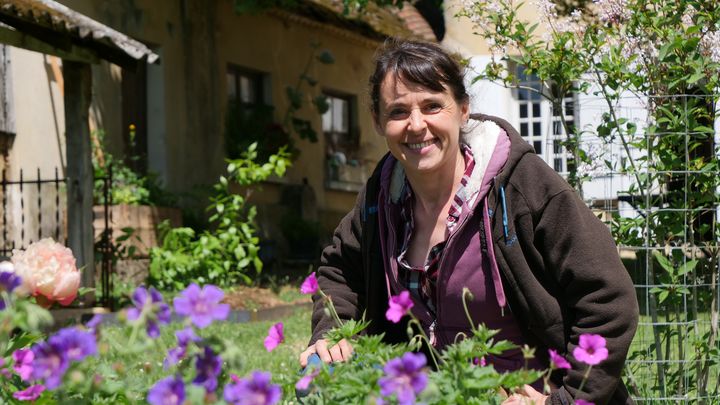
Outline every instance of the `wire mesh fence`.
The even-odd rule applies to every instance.
[[[720,403],[720,337],[718,331],[718,314],[720,310],[719,263],[720,237],[717,222],[720,207],[718,195],[720,190],[720,158],[717,105],[720,95],[679,94],[641,98],[632,96],[619,98],[615,111],[623,124],[610,134],[582,136],[582,146],[591,155],[591,163],[577,169],[585,176],[584,196],[610,225],[620,250],[621,256],[634,282],[640,307],[640,322],[625,368],[625,378],[632,397],[640,403]],[[592,101],[585,100],[589,109],[580,104],[582,130],[596,128],[607,109],[592,107]]]

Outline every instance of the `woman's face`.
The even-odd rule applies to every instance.
[[[443,170],[454,170],[457,163],[456,159],[461,157],[459,145],[460,127],[468,120],[469,111],[468,102],[458,104],[447,87],[444,92],[436,92],[420,86],[398,80],[394,74],[390,73],[384,78],[380,90],[379,110],[375,120],[378,132],[385,137],[390,152],[403,166],[406,171],[420,174]]]

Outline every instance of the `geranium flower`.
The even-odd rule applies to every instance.
[[[608,357],[608,351],[606,347],[606,341],[602,336],[594,334],[581,334],[579,340],[579,345],[573,351],[573,355],[577,360],[582,362],[591,366],[599,364]]]
[[[551,368],[556,369],[570,369],[571,367],[570,363],[562,356],[558,354],[556,350],[550,349],[548,350],[551,363]]]
[[[312,272],[302,283],[299,291],[303,294],[314,294],[318,291],[319,287],[315,272]]]
[[[90,330],[94,331],[102,324],[103,318],[103,314],[96,314],[84,325]]]
[[[12,264],[8,262],[2,262],[0,265],[0,292],[4,291],[10,293],[22,284],[22,279],[14,273],[12,271]],[[0,298],[0,310],[4,310],[6,308],[6,304],[5,300]]]
[[[284,341],[284,337],[283,328],[284,326],[282,321],[271,326],[268,332],[268,336],[264,339],[264,345],[267,351],[270,352],[275,349],[278,345]]]
[[[62,381],[62,377],[69,366],[69,362],[67,356],[63,347],[48,341],[43,341],[33,346],[32,350],[34,358],[31,367],[31,379],[36,380],[44,380],[46,388],[52,390],[58,387]]]
[[[179,376],[174,377],[170,376],[157,382],[148,392],[147,401],[152,405],[180,405],[184,403],[185,399],[185,387],[183,381]]]
[[[416,396],[424,390],[428,381],[428,376],[423,370],[426,364],[426,359],[424,354],[407,352],[400,358],[391,359],[384,367],[385,376],[377,380],[381,388],[381,394],[385,396],[396,394],[400,404],[414,404]]]
[[[212,285],[206,285],[201,289],[197,284],[193,283],[184,290],[180,295],[174,299],[174,307],[177,314],[190,317],[193,324],[199,328],[204,328],[208,326],[215,320],[225,320],[229,314],[230,308],[228,304],[219,304],[224,296],[223,291],[217,287]]]
[[[386,318],[394,323],[398,323],[400,320],[414,305],[410,297],[410,293],[406,290],[395,296],[391,296],[389,300],[389,307],[386,313]]]
[[[321,369],[317,368],[305,375],[299,380],[298,381],[295,386],[296,390],[300,390],[302,391],[307,390],[310,384],[319,373]]]
[[[89,356],[97,354],[97,346],[95,337],[93,333],[89,331],[84,331],[77,328],[63,328],[54,335],[49,338],[49,343],[63,348],[67,360],[72,361],[81,361]]]
[[[34,354],[32,350],[28,349],[19,349],[14,352],[12,356],[14,361],[13,369],[20,377],[24,381],[28,380],[32,372],[32,363],[34,359]]]
[[[46,387],[40,384],[36,385],[33,385],[24,390],[13,393],[13,398],[23,401],[33,401],[37,399],[46,389]]]
[[[280,401],[282,393],[280,386],[270,384],[271,374],[267,372],[254,371],[249,378],[241,380],[225,385],[223,396],[226,402],[233,405],[272,405]]]
[[[178,342],[178,346],[169,350],[166,358],[164,362],[164,366],[166,369],[175,364],[185,357],[187,346],[192,342],[196,342],[201,340],[195,333],[193,329],[189,327],[176,331],[175,334]]]
[[[194,384],[203,386],[208,393],[215,391],[217,387],[217,377],[220,375],[222,367],[222,361],[221,357],[216,355],[209,347],[205,347],[203,355],[198,355],[196,359],[196,366],[197,374],[193,382]]]
[[[70,249],[56,242],[50,238],[45,238],[30,245],[25,251],[14,249],[11,260],[14,265],[16,274],[22,278],[22,285],[19,290],[22,294],[29,294],[37,297],[39,302],[48,306],[56,301],[63,305],[69,305],[76,297],[80,282],[80,273],[76,267],[76,261]]]
[[[166,324],[170,322],[171,318],[171,312],[169,306],[163,301],[163,297],[157,290],[152,287],[148,290],[143,286],[139,286],[134,292],[132,296],[132,302],[135,305],[127,310],[127,319],[133,321],[140,319],[143,315],[146,323],[146,330],[149,337],[156,338],[160,335],[159,324]]]

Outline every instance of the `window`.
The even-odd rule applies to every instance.
[[[515,91],[518,106],[520,135],[530,143],[541,158],[558,172],[564,175],[568,170],[568,166],[573,164],[571,155],[569,156],[563,143],[566,139],[566,133],[563,124],[563,118],[570,128],[575,125],[575,95],[571,94],[562,101],[562,112],[555,109],[550,101],[540,95],[537,91],[548,91],[536,75],[527,75],[523,66],[517,66],[517,75],[520,88]]]
[[[326,164],[326,179],[328,188],[346,189],[352,191],[356,190],[365,182],[364,169],[359,154],[359,141],[355,124],[356,118],[356,102],[353,96],[342,95],[325,92],[325,96],[329,107],[322,117],[322,127],[325,139],[327,159]]]
[[[256,71],[229,64],[226,75],[227,104],[226,125],[226,145],[229,158],[239,158],[251,143],[258,142],[258,155],[261,160],[276,152],[280,146],[287,144],[287,135],[274,124],[274,113],[270,97],[270,84],[269,75]]]

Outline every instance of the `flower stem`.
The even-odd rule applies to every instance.
[[[476,327],[472,318],[470,314],[467,302],[467,298],[471,298],[471,294],[469,290],[465,288],[463,290],[462,297],[462,301],[465,314],[470,324],[472,330],[474,334],[476,331]]]
[[[592,365],[589,365],[584,375],[580,385],[578,389],[578,391],[582,391],[582,389],[589,376],[590,372],[592,368]]]
[[[332,316],[336,322],[338,326],[341,326],[343,323],[339,317],[337,313],[333,303],[331,297],[327,296],[321,289],[318,289],[318,291],[325,301],[326,303],[326,307],[330,312]]]
[[[439,369],[439,363],[436,354],[439,358],[439,353],[436,353],[436,350],[425,333],[423,328],[421,324],[417,318],[411,313],[408,314],[411,318],[409,325],[415,324],[420,332],[418,336],[423,340],[424,340],[428,347],[431,357],[436,369]]]

